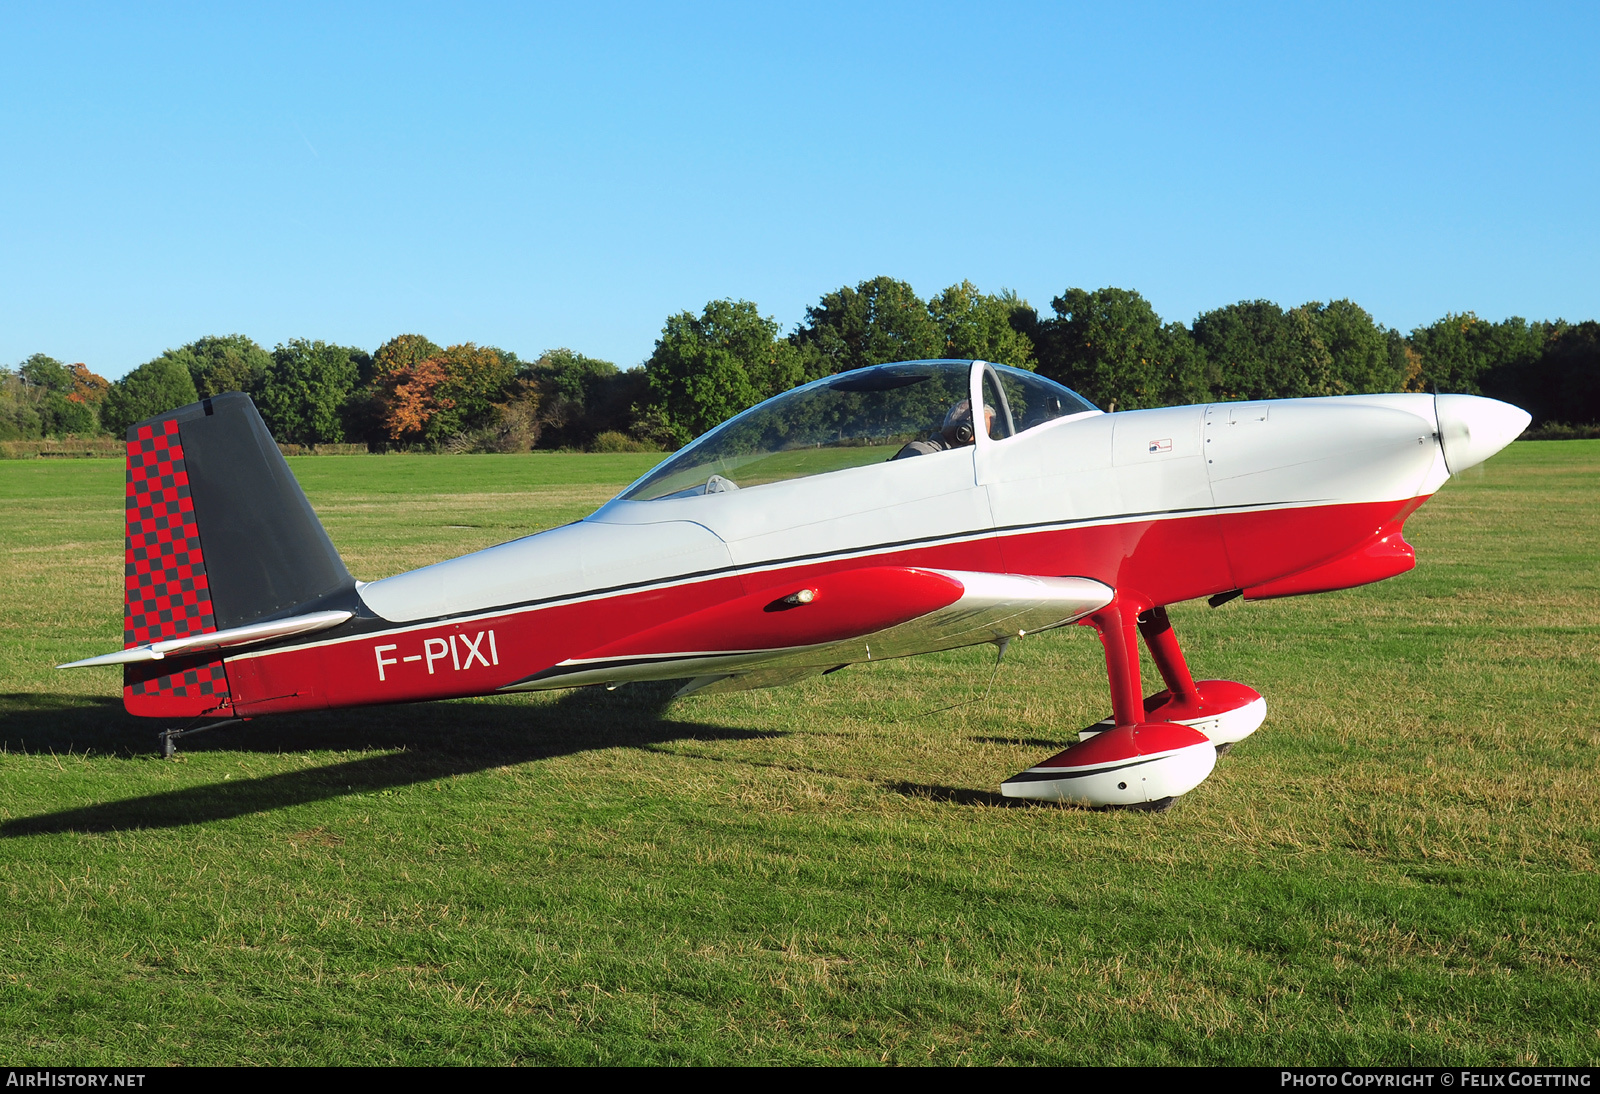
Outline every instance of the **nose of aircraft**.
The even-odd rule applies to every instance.
[[[1528,426],[1532,418],[1526,411],[1505,402],[1478,396],[1448,394],[1435,396],[1435,406],[1444,456],[1450,473],[1454,475],[1483,462],[1504,448]]]

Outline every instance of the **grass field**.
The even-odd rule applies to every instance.
[[[0,464],[0,1064],[676,1062],[1578,1064],[1600,1060],[1600,698],[1600,441],[1522,443],[1446,488],[1409,523],[1419,569],[1364,590],[1257,604],[1182,605],[1171,613],[1198,675],[1242,679],[1268,696],[1268,722],[1166,815],[1005,806],[998,782],[1060,748],[1108,707],[1098,641],[1082,627],[1016,642],[989,690],[991,648],[856,668],[792,688],[667,702],[672,687],[644,686],[269,719],[190,739],[174,763],[156,758],[153,728],[122,715],[115,669],[55,673],[53,663],[117,648],[120,634],[121,466],[108,460]],[[291,461],[352,570],[366,580],[579,517],[649,466],[652,456],[322,457]]]

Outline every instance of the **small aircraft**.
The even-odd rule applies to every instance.
[[[1253,732],[1265,718],[1266,700],[1243,683],[1193,679],[1167,617],[1167,605],[1196,598],[1257,600],[1348,588],[1397,575],[1415,566],[1402,523],[1449,478],[1501,451],[1531,420],[1520,408],[1468,395],[1388,394],[1216,404],[1104,413],[1070,390],[1035,374],[981,361],[927,360],[878,365],[823,378],[758,404],[683,447],[584,520],[367,584],[350,575],[247,395],[228,393],[138,423],[127,432],[125,649],[63,666],[123,665],[125,708],[137,716],[222,720],[160,734],[165,755],[182,735],[265,714],[650,680],[688,679],[679,695],[778,686],[855,664],[987,643],[997,647],[1069,623],[1093,626],[1104,647],[1113,714],[1070,747],[1002,784],[1006,796],[1158,809],[1203,781],[1221,751]],[[1138,638],[1147,645],[1166,687],[1147,697],[1141,684]]]

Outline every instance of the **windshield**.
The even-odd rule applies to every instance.
[[[969,391],[970,361],[918,361],[875,366],[835,375],[778,395],[722,424],[670,457],[621,496],[637,501],[723,492],[918,455],[973,443]],[[1053,418],[1095,409],[1070,390],[1022,370],[995,368],[1005,398],[993,397],[993,380],[985,384],[984,412],[991,436],[1005,436]],[[1001,429],[990,415],[1006,416],[1015,427]]]
[[[1099,409],[1069,388],[1034,373],[1006,366],[993,366],[991,371],[999,380],[1015,431],[1020,433],[1057,418]],[[1005,434],[994,434],[997,439]]]

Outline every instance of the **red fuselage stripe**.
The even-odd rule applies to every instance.
[[[772,566],[599,597],[483,613],[227,659],[235,707],[243,715],[483,695],[568,660],[580,659],[647,629],[667,626],[716,605],[770,589],[800,588],[825,575],[868,567],[892,566],[1094,578],[1144,602],[1161,605],[1251,586],[1319,564],[1355,549],[1423,499],[1223,513],[995,533],[965,540]],[[682,629],[686,651],[725,648],[720,635]]]

